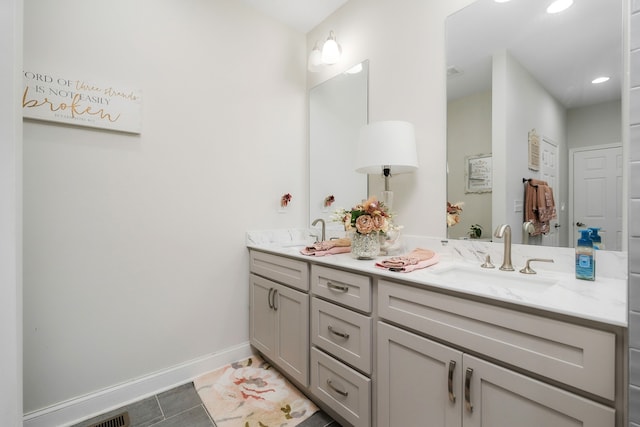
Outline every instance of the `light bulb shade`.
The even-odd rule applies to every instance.
[[[309,56],[308,63],[308,70],[312,72],[319,72],[322,64],[322,54],[316,43],[316,45],[311,52]]]
[[[399,173],[410,172],[418,168],[418,164],[414,125],[404,121],[382,121],[368,124],[361,128],[357,145],[355,170],[360,173],[377,174],[382,173],[383,169],[389,167],[392,173]]]
[[[341,47],[337,42],[333,31],[331,31],[328,37],[323,46],[322,51],[322,61],[324,64],[331,65],[335,64],[339,61],[341,54]]]

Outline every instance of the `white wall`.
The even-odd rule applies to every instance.
[[[306,44],[304,35],[265,17],[234,0],[166,0],[90,2],[79,0],[42,1],[26,0],[24,22],[24,69],[125,84],[142,90],[142,134],[134,135],[30,121],[24,124],[24,315],[24,407],[28,412],[150,374],[248,341],[248,258],[244,243],[245,230],[306,226]],[[280,196],[288,192],[294,196],[286,214],[278,213]]]
[[[620,100],[616,100],[579,108],[575,108],[567,110],[567,145],[569,149],[573,148],[616,143],[622,143],[621,110],[622,106]]]
[[[539,178],[539,173],[528,169],[528,131],[535,129],[540,138],[548,138],[558,145],[559,163],[566,164],[567,153],[566,140],[566,113],[564,107],[560,104],[513,58],[504,51],[494,55],[492,80],[493,94],[493,158],[494,176],[505,177],[505,180],[493,179],[493,229],[500,224],[521,224],[523,220],[523,211],[515,212],[514,201],[524,202],[523,178]],[[554,193],[556,207],[566,203],[567,189],[567,170],[560,170],[560,190]],[[522,243],[522,232],[514,231],[513,243]],[[566,223],[563,217],[564,213],[559,211],[559,222]]]
[[[446,165],[446,74],[444,28],[446,16],[471,3],[471,0],[439,0],[435,1],[413,0],[392,1],[384,0],[351,0],[307,35],[307,50],[311,50],[316,41],[324,41],[332,29],[343,49],[343,58],[339,64],[329,67],[319,73],[308,73],[308,87],[313,86],[365,59],[370,60],[369,107],[369,121],[394,120],[407,120],[415,125],[420,167],[415,173],[395,176],[391,179],[390,187],[394,194],[394,207],[398,223],[404,225],[406,233],[446,237],[446,185],[445,181]],[[385,184],[382,178],[372,176],[370,180],[370,194],[379,194]]]
[[[480,224],[483,230],[483,238],[492,237],[492,193],[465,193],[466,167],[466,157],[481,154],[492,154],[492,142],[491,91],[485,91],[450,101],[447,105],[447,161],[449,170],[447,176],[448,201],[453,203],[464,202],[463,210],[458,224],[448,229],[448,237],[453,238],[467,237],[472,224]]]
[[[22,425],[22,414],[22,251],[21,244],[22,144],[21,117],[20,104],[22,56],[22,0],[13,0],[0,3],[0,86],[0,132],[0,237],[0,308],[0,425],[9,427]]]

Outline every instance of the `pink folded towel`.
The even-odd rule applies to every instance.
[[[350,252],[351,248],[350,247],[351,243],[350,239],[346,238],[340,238],[342,239],[337,239],[315,243],[300,250],[301,254],[309,256],[320,256],[343,253]]]
[[[376,267],[395,272],[408,272],[428,267],[439,262],[439,256],[433,251],[426,249],[417,248],[407,254],[388,258],[375,264]]]
[[[347,253],[351,251],[351,247],[334,247],[327,250],[321,251],[323,250],[317,251],[307,251],[307,248],[302,249],[300,252],[301,254],[309,256],[314,256],[318,257],[328,255],[344,253]]]

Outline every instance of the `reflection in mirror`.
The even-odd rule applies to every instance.
[[[368,61],[364,61],[349,70],[326,81],[311,89],[309,95],[309,130],[310,134],[309,165],[309,181],[310,187],[309,202],[310,222],[318,218],[325,219],[327,229],[342,229],[343,225],[331,221],[332,214],[339,208],[348,208],[367,197],[367,175],[355,172],[354,162],[359,129],[368,122]]]
[[[482,230],[481,238],[490,239],[495,228],[504,222],[513,226],[513,242],[555,246],[574,246],[578,228],[600,226],[608,250],[620,250],[623,222],[621,176],[622,119],[621,115],[622,57],[622,0],[581,0],[565,11],[552,15],[545,12],[545,2],[526,0],[498,3],[493,0],[479,0],[447,18],[446,29],[448,117],[447,186],[448,202],[464,202],[459,224],[448,229],[449,238],[467,238],[480,226]],[[527,209],[523,179],[545,180],[553,190],[556,218],[550,221],[549,233],[531,236],[523,230],[524,213]],[[490,179],[468,159],[489,155]],[[607,82],[597,85],[590,82],[599,75],[611,77]],[[590,169],[596,165],[603,167],[594,175],[584,174],[588,164]]]

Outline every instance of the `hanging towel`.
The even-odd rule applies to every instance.
[[[538,217],[541,222],[548,222],[553,219],[557,218],[555,204],[553,196],[553,191],[551,187],[547,185],[543,185],[538,187]]]
[[[530,179],[525,183],[525,198],[524,221],[530,221],[534,227],[534,231],[529,234],[533,236],[550,233],[550,220],[557,218],[555,204],[553,196],[553,191],[546,181]]]
[[[417,248],[405,255],[396,256],[385,259],[375,264],[376,267],[395,272],[408,272],[428,267],[439,262],[439,256],[433,251],[427,249]]]

